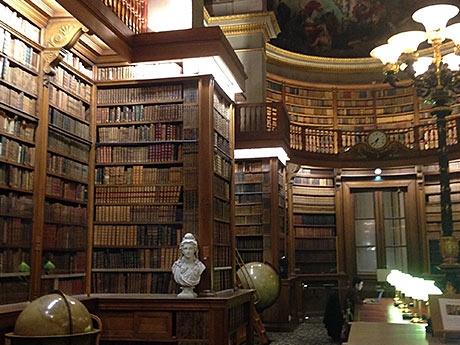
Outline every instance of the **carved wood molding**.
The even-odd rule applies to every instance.
[[[385,148],[381,150],[376,150],[372,148],[366,143],[359,143],[349,149],[348,151],[339,153],[339,157],[343,159],[356,159],[354,160],[365,159],[379,160],[386,159],[393,159],[409,157],[413,156],[418,153],[416,150],[412,150],[400,143],[395,141],[391,141]]]
[[[43,52],[43,69],[46,74],[52,74],[52,68],[53,68],[62,61],[63,57],[61,50],[63,48],[69,50],[74,46],[82,35],[89,30],[74,18],[60,18],[51,20],[50,21],[45,32],[45,48]]]
[[[287,184],[292,185],[294,177],[295,177],[301,166],[298,164],[293,163],[291,162],[287,162],[286,167]]]

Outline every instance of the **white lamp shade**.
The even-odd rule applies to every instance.
[[[433,59],[429,57],[421,57],[416,61],[414,62],[413,67],[415,71],[415,75],[417,76],[426,72],[431,64],[433,63]]]
[[[445,36],[453,41],[454,41],[455,45],[459,45],[460,43],[460,23],[456,23],[447,27],[445,30]]]
[[[370,53],[371,56],[375,58],[380,59],[383,64],[385,65],[389,63],[394,64],[396,63],[398,59],[402,52],[397,46],[393,46],[389,44],[384,44],[373,49]]]
[[[421,42],[425,41],[427,38],[426,32],[420,31],[405,31],[407,32],[402,32],[392,36],[388,40],[389,44],[394,47],[399,47],[395,49],[405,53],[410,53],[416,51]]]
[[[412,16],[413,20],[423,24],[425,28],[428,33],[439,30],[444,30],[449,20],[454,17],[458,14],[459,10],[456,6],[452,5],[444,4],[437,5],[433,5],[422,8],[416,11]]]
[[[443,63],[449,64],[448,65],[449,69],[453,70],[454,71],[458,71],[460,68],[460,56],[456,55],[453,53],[446,55],[443,58]]]

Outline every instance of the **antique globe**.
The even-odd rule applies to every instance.
[[[65,295],[61,292],[58,292],[43,296],[33,301],[21,312],[16,321],[13,333],[6,333],[6,338],[10,340],[12,345],[62,345],[71,343],[74,345],[95,345],[100,329],[93,329],[93,320],[98,321],[97,317],[91,316],[85,306],[79,301],[72,297]]]
[[[262,311],[274,304],[279,295],[280,289],[280,285],[279,278],[275,270],[270,265],[259,262],[250,262],[241,267],[237,272],[237,275],[244,288],[256,290],[255,295],[256,296],[255,307],[258,312]]]

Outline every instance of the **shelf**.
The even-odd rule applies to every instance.
[[[25,94],[31,98],[37,99],[38,97],[37,95],[32,93],[27,90],[24,89],[19,86],[7,81],[7,80],[0,78],[0,83],[2,83],[20,92]]]
[[[70,203],[83,205],[87,205],[88,204],[87,201],[83,201],[77,200],[67,199],[62,197],[46,194],[46,198],[56,200],[65,202]]]
[[[96,127],[104,127],[123,126],[128,126],[143,125],[147,125],[159,123],[182,123],[184,119],[177,119],[175,120],[159,120],[139,121],[119,122],[99,123],[96,124]]]
[[[136,244],[131,246],[127,245],[93,245],[93,248],[97,250],[114,249],[124,250],[125,249],[150,249],[169,248],[176,248],[180,245],[166,245],[168,244],[160,245],[161,244],[155,245],[146,245]]]
[[[137,202],[127,203],[129,202],[124,203],[120,202],[120,203],[115,202],[113,203],[99,203],[95,202],[94,206],[150,206],[148,205],[155,206],[180,206],[184,204],[180,202],[175,203],[171,202],[153,202],[135,203]]]
[[[84,277],[87,275],[84,273],[65,273],[61,274],[55,274],[43,275],[42,274],[41,279],[64,279],[79,278]]]
[[[178,100],[174,100],[154,101],[144,101],[134,102],[114,103],[99,103],[98,102],[97,107],[112,107],[121,106],[138,105],[159,104],[166,104],[183,103],[183,99],[176,99]]]
[[[93,268],[91,269],[92,273],[154,273],[171,272],[171,269],[161,268]]]
[[[23,41],[33,48],[38,51],[40,51],[44,49],[40,44],[30,39],[26,36],[7,24],[1,21],[0,22],[0,27],[1,27],[8,31],[16,37]]]
[[[33,190],[29,190],[20,188],[12,187],[4,185],[0,185],[0,189],[7,190],[9,190],[17,192],[29,194],[33,194]]]
[[[89,100],[87,100],[82,96],[63,86],[62,86],[55,82],[50,82],[52,85],[64,92],[81,101],[87,105],[89,106],[91,105],[91,101]],[[60,110],[62,109],[57,109]]]
[[[0,217],[13,218],[18,218],[26,220],[33,221],[33,215],[27,216],[21,215],[14,213],[16,214],[10,214],[0,213]]]
[[[0,52],[0,56],[5,58],[9,60],[12,63],[17,66],[34,75],[34,76],[38,76],[39,74],[39,72],[30,67],[23,63],[16,60],[12,57],[7,55],[3,52]],[[0,27],[2,23],[0,20]],[[35,97],[36,99],[36,96]]]
[[[35,146],[35,142],[28,140],[7,132],[0,130],[0,136],[4,136],[9,138],[31,146]]]
[[[0,278],[8,278],[21,277],[25,277],[30,276],[30,273],[28,272],[12,272],[10,273],[0,273]]]
[[[115,162],[99,163],[95,163],[96,167],[109,166],[121,166],[140,165],[148,166],[169,165],[179,165],[184,163],[181,161],[164,161],[158,162],[148,161],[146,162]]]
[[[78,141],[82,143],[90,146],[92,144],[91,141],[85,139],[80,137],[73,133],[67,130],[61,128],[53,124],[49,123],[48,127],[49,129],[54,131],[65,136],[69,137],[74,140]]]
[[[86,161],[82,159],[78,158],[66,153],[61,152],[55,149],[48,146],[47,151],[48,149],[48,152],[58,155],[75,161],[81,163],[88,165],[90,161]]]
[[[47,170],[47,174],[58,178],[74,182],[81,184],[88,185],[88,180],[85,181],[77,179],[72,177],[68,177],[64,175],[62,175],[55,173],[51,172]]]
[[[214,221],[220,222],[221,223],[230,224],[232,223],[228,220],[221,219],[216,217],[214,217]]]
[[[34,167],[29,165],[21,164],[22,163],[12,162],[7,160],[3,158],[0,158],[0,163],[4,163],[15,166],[25,169],[30,170],[34,170]]]
[[[50,101],[49,106],[51,107],[79,122],[86,124],[89,126],[90,124],[90,122],[76,114],[70,112],[53,104]]]
[[[28,113],[24,111],[23,110],[8,104],[1,101],[0,102],[0,108],[1,108],[9,112],[22,117],[28,120],[35,122],[37,122],[39,118],[35,115]]]
[[[222,266],[218,267],[214,267],[213,270],[216,271],[232,270],[232,266]]]
[[[329,227],[334,227],[337,225],[333,224],[294,224],[294,227]]]
[[[70,72],[87,82],[92,85],[94,84],[94,80],[89,77],[82,72],[70,65],[64,61],[61,61],[59,65],[59,66],[64,68],[68,70]]]
[[[135,184],[137,183],[129,184],[100,184],[96,183],[95,186],[95,188],[104,188],[123,187],[143,187],[162,186],[160,187],[169,186],[178,186],[178,184],[168,183],[161,183],[157,182],[159,183],[143,184]]]
[[[31,249],[31,244],[12,244],[6,243],[8,244],[0,244],[0,250],[3,249]]]
[[[198,141],[196,140],[159,140],[155,141],[146,141],[124,142],[101,142],[95,143],[96,147],[105,146],[140,146],[147,145],[166,144],[168,143],[173,144],[188,144],[193,143],[191,144],[198,143]]]
[[[85,252],[89,249],[84,247],[78,248],[49,248],[43,247],[42,250],[48,252]]]
[[[88,224],[81,224],[75,223],[68,221],[49,220],[46,220],[45,218],[44,223],[47,224],[53,224],[65,226],[70,226],[86,228],[88,227]]]
[[[141,222],[137,221],[94,221],[93,225],[183,225],[183,223],[184,222],[180,221],[163,222],[147,221]]]
[[[238,248],[238,251],[241,252],[247,252],[258,251],[262,251],[265,249],[261,248]]]

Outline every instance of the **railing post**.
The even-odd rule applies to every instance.
[[[334,136],[334,153],[337,154],[339,153],[342,146],[341,140],[342,132],[341,130],[336,130]]]

